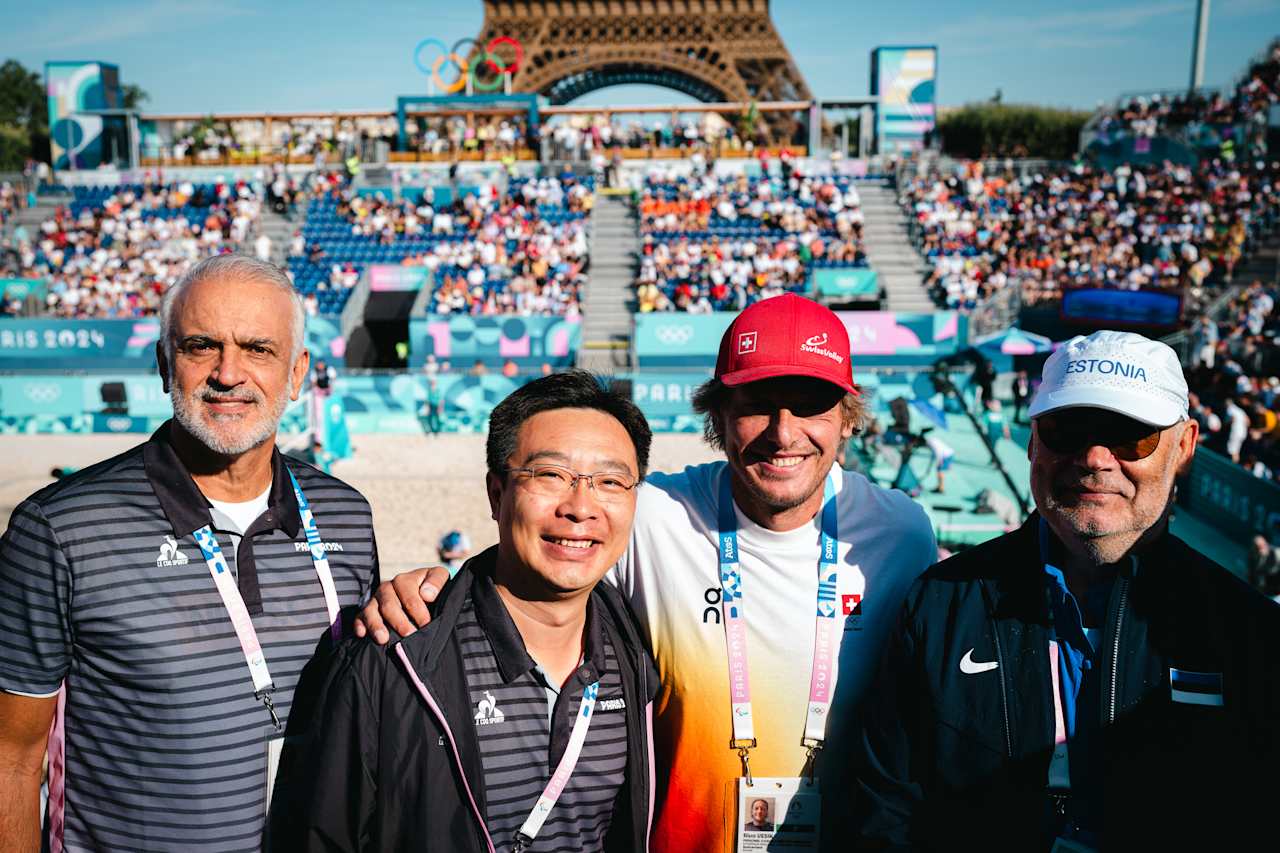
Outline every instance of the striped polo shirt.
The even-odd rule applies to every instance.
[[[261,849],[266,807],[267,739],[276,734],[268,713],[254,695],[250,674],[231,622],[192,533],[211,522],[209,506],[171,446],[167,423],[148,442],[41,490],[16,508],[0,546],[0,691],[49,696],[65,686],[65,704],[50,744],[50,803],[45,822],[46,849],[81,851],[248,851]],[[274,453],[268,507],[233,549],[230,531],[214,530],[248,608],[275,685],[274,703],[290,737],[306,730],[309,698],[319,688],[329,645],[327,612],[288,475],[292,470],[314,514],[342,607],[363,602],[378,574],[370,507],[356,490],[310,466]]]
[[[584,660],[554,695],[553,711],[548,715],[548,685],[525,646],[489,575],[480,573],[460,614],[455,633],[461,649],[484,774],[486,825],[499,852],[511,849],[516,833],[534,807],[564,753],[586,686],[600,680],[598,699],[580,759],[571,778],[529,850],[539,853],[602,850],[616,801],[623,793],[627,761],[627,723],[621,676],[615,652],[604,631],[595,601],[588,604]]]

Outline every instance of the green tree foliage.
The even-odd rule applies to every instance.
[[[47,106],[43,83],[39,74],[28,70],[15,60],[7,60],[0,67],[0,170],[15,170],[21,168],[25,160],[32,157],[48,159],[49,145]]]
[[[122,101],[121,106],[123,109],[134,110],[140,109],[144,103],[150,100],[149,94],[139,86],[135,84],[123,84],[121,87],[121,95]]]
[[[1010,105],[988,102],[967,105],[943,117],[939,126],[944,152],[952,156],[964,158],[1008,157],[1027,157],[1053,159],[1071,159],[1077,151],[1080,131],[1089,116],[1089,112],[1027,105]]]

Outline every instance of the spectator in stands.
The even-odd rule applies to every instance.
[[[1138,167],[1123,165],[1111,173],[1082,165],[1039,174],[988,173],[980,163],[965,164],[952,174],[919,176],[906,183],[901,196],[913,220],[913,232],[920,250],[935,266],[926,282],[939,304],[964,310],[1012,284],[1021,288],[1024,302],[1058,299],[1066,287],[1156,288],[1186,290],[1194,306],[1210,269],[1219,268],[1229,275],[1260,233],[1280,217],[1280,187],[1275,164],[1234,164],[1215,159],[1194,170],[1178,164]]]
[[[1248,560],[1248,579],[1251,585],[1268,597],[1275,598],[1280,595],[1280,551],[1270,544],[1264,536],[1256,535],[1251,542]]]
[[[658,167],[647,177],[639,204],[644,240],[636,294],[638,311],[681,310],[697,313],[715,310],[739,310],[759,300],[788,291],[797,292],[807,289],[813,266],[858,266],[866,264],[861,239],[863,218],[856,186],[846,179],[807,177],[794,170],[788,180],[750,179],[745,174],[719,178],[709,174],[688,176]]]
[[[156,314],[162,292],[201,257],[248,248],[248,236],[260,214],[262,198],[247,181],[219,182],[198,186],[188,183],[122,185],[109,193],[78,189],[70,206],[59,207],[52,218],[41,224],[38,237],[19,247],[21,275],[49,277],[47,309],[53,316],[70,318],[146,316]]]

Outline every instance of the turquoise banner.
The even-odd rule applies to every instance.
[[[489,317],[430,315],[424,318],[410,320],[410,366],[419,369],[428,354],[434,355],[439,363],[448,361],[454,370],[471,370],[478,361],[488,369],[499,369],[509,360],[524,370],[540,369],[545,363],[555,369],[574,365],[581,338],[580,318],[499,316]]]
[[[967,346],[968,318],[951,311],[917,314],[868,311],[842,311],[837,313],[849,333],[855,377],[860,367],[885,366],[926,366]],[[638,314],[635,319],[635,350],[639,367],[648,369],[689,368],[713,369],[717,357],[720,339],[736,315],[733,311],[698,315],[673,313]]]
[[[696,389],[711,377],[712,371],[689,371],[684,373],[670,372],[648,372],[632,374],[632,399],[645,415],[652,430],[659,432],[685,432],[700,431],[702,427],[702,418],[693,414],[692,401]]]
[[[427,284],[431,277],[430,271],[425,266],[407,266],[380,264],[369,267],[368,273],[371,292],[414,292],[420,290]]]
[[[863,268],[842,268],[840,269],[816,269],[813,273],[813,279],[817,294],[821,297],[844,300],[853,299],[876,300],[879,296],[878,274],[874,270]]]
[[[479,377],[461,373],[439,374],[437,412],[434,418],[427,403],[427,378],[420,374],[339,375],[325,410],[326,451],[331,443],[337,451],[349,440],[345,433],[484,432],[492,409],[513,390],[538,375],[527,373],[510,379],[494,372]],[[152,430],[173,412],[158,375],[151,373],[102,373],[85,376],[66,376],[35,374],[0,376],[0,433],[87,432],[127,432]],[[127,403],[127,413],[107,415],[103,413],[102,385],[123,382]],[[299,433],[308,430],[307,397],[289,406],[282,422],[282,433]]]
[[[33,294],[43,298],[47,292],[48,280],[43,278],[0,278],[0,295],[6,300],[25,300],[28,296]]]
[[[1198,516],[1238,542],[1245,543],[1255,535],[1261,534],[1273,544],[1280,544],[1280,486],[1256,477],[1218,453],[1200,448],[1195,453],[1188,482],[1179,491],[1180,502]]]
[[[0,371],[16,371],[36,369],[72,370],[155,369],[154,347],[159,337],[159,323],[154,317],[132,320],[0,319]],[[330,365],[342,365],[346,342],[341,335],[340,318],[335,316],[318,316],[307,319],[306,344],[314,358],[323,356]]]
[[[10,319],[0,320],[0,370],[31,369],[82,369],[143,368],[155,367],[154,346],[159,334],[158,320],[150,318],[135,320],[88,320]]]

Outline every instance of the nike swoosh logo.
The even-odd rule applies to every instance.
[[[975,662],[972,659],[972,655],[975,649],[971,648],[963,657],[960,662],[960,670],[966,674],[978,674],[996,669],[999,665],[997,661]]]

